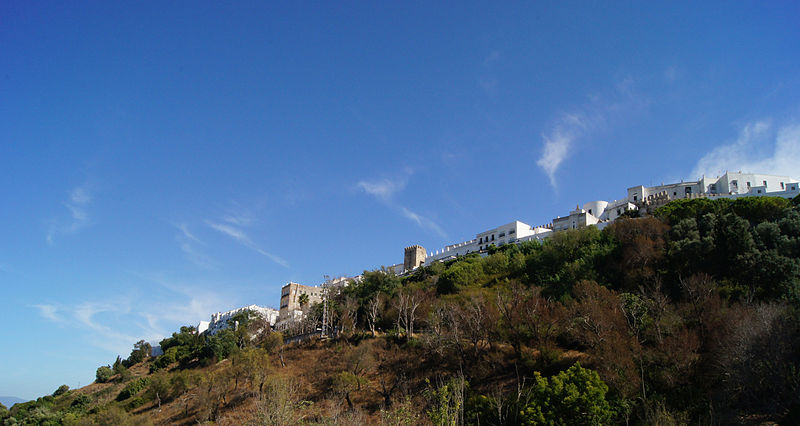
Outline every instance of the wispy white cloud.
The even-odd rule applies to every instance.
[[[255,220],[252,212],[249,210],[237,205],[235,209],[230,210],[223,218],[223,221],[233,225],[240,226],[249,226],[254,223]]]
[[[483,64],[483,71],[484,75],[478,79],[478,85],[488,97],[493,97],[497,95],[500,83],[498,79],[493,71],[494,65],[500,61],[502,57],[500,52],[498,50],[494,50],[484,57]]]
[[[388,201],[396,193],[403,190],[406,186],[407,182],[406,176],[394,179],[382,179],[374,182],[364,181],[357,182],[357,187],[361,189],[368,194],[376,197],[384,201]]]
[[[94,347],[124,356],[128,354],[135,343],[140,340],[155,342],[177,330],[176,324],[182,325],[189,324],[196,325],[199,320],[207,320],[212,313],[225,309],[233,305],[228,294],[219,294],[213,289],[220,286],[203,286],[196,283],[188,284],[173,283],[158,276],[147,276],[136,274],[143,280],[154,282],[159,286],[151,286],[146,294],[136,297],[130,296],[101,301],[84,301],[73,304],[61,304],[43,303],[30,306],[37,310],[40,316],[61,326],[79,331],[87,343]]]
[[[443,238],[447,238],[447,235],[441,227],[436,223],[430,219],[426,217],[420,215],[412,211],[405,207],[402,207],[401,211],[404,217],[408,218],[415,222],[420,226],[424,228],[427,228],[433,231]]]
[[[181,231],[181,233],[186,239],[197,242],[201,242],[199,238],[189,231],[188,225],[184,224],[176,224],[178,225],[174,225]]]
[[[216,223],[210,221],[206,221],[206,224],[212,228],[238,241],[243,244],[248,245],[252,243],[248,236],[242,230],[226,224]]]
[[[634,79],[625,78],[615,84],[611,95],[605,96],[594,95],[589,97],[589,101],[583,105],[575,107],[571,111],[560,114],[547,131],[541,134],[542,144],[537,164],[547,176],[552,187],[557,190],[557,173],[559,169],[570,156],[580,148],[578,141],[617,121],[622,117],[643,109],[649,104],[648,99],[636,92]]]
[[[790,176],[796,179],[800,178],[800,124],[792,122],[775,128],[771,120],[760,120],[746,124],[742,127],[736,140],[717,146],[701,158],[695,166],[692,172],[692,177],[721,175],[727,171],[737,171],[774,174]]]
[[[558,124],[553,128],[549,134],[542,135],[544,142],[543,152],[537,163],[546,173],[553,187],[557,188],[556,177],[556,172],[562,163],[569,155],[573,146],[575,139],[581,135],[587,128],[586,119],[577,114],[564,114],[560,119]]]
[[[90,192],[88,186],[77,186],[68,193],[68,200],[63,204],[70,211],[70,219],[64,223],[52,223],[48,231],[46,238],[48,244],[54,244],[55,238],[58,234],[72,234],[83,228],[89,223],[90,219],[87,208],[93,200]]]
[[[187,224],[176,224],[175,227],[180,231],[175,238],[181,250],[189,261],[202,268],[212,270],[217,269],[218,265],[211,257],[202,252],[202,250],[197,247],[205,244],[196,236],[191,232]]]
[[[32,306],[38,309],[41,316],[51,321],[59,323],[63,322],[63,318],[58,314],[58,309],[55,305],[47,304],[36,304]]]
[[[207,219],[206,224],[213,229],[237,241],[246,247],[266,257],[276,263],[284,267],[289,267],[288,261],[278,256],[268,252],[257,245],[243,229],[237,227],[227,223],[221,223],[209,221]]]
[[[147,305],[148,309],[139,313],[145,320],[148,328],[155,330],[162,330],[160,323],[166,321],[175,323],[196,325],[198,320],[207,320],[213,312],[217,312],[233,305],[230,292],[220,293],[213,289],[220,287],[199,284],[194,282],[186,283],[173,280],[165,277],[161,274],[136,274],[144,279],[156,283],[170,294],[170,298],[162,298]]]
[[[407,168],[404,175],[391,179],[386,178],[374,181],[367,181],[363,180],[358,182],[356,187],[369,195],[374,197],[389,207],[398,211],[404,217],[413,221],[419,226],[433,231],[442,237],[447,239],[447,236],[443,229],[434,221],[413,211],[406,207],[398,204],[394,200],[394,195],[406,188],[408,179],[413,171]]]
[[[120,321],[116,321],[115,327],[108,318],[104,320],[99,320],[95,317],[99,314],[108,314],[113,317],[130,313],[130,302],[125,300],[117,300],[112,303],[83,302],[73,306],[65,305],[43,304],[31,305],[39,311],[39,315],[62,326],[83,330],[88,343],[95,347],[123,355],[132,348],[133,343],[141,339],[151,340],[157,336],[151,334],[139,337],[120,331],[116,326],[122,325]]]

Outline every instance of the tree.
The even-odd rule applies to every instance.
[[[298,424],[301,418],[301,414],[300,409],[306,404],[299,397],[300,391],[300,387],[296,380],[290,377],[285,377],[274,375],[269,377],[265,385],[265,394],[270,396],[261,400],[258,405],[258,418],[259,424],[274,425],[289,425]]]
[[[480,285],[486,278],[483,265],[480,257],[468,255],[449,266],[440,276],[436,284],[438,293],[443,294],[457,293],[461,289],[468,286],[473,286]]]
[[[354,333],[357,322],[359,305],[358,300],[350,296],[345,296],[343,303],[340,306],[342,310],[341,319],[341,324],[342,334]]]
[[[333,389],[334,393],[342,396],[346,401],[350,410],[355,409],[350,396],[351,393],[362,386],[362,384],[365,380],[361,377],[357,376],[349,371],[342,371],[333,377]]]
[[[579,362],[568,369],[548,379],[541,376],[538,372],[534,373],[533,398],[522,410],[522,424],[594,425],[611,424],[614,411],[606,396],[609,387],[603,382],[595,371],[582,368]]]
[[[596,362],[595,367],[605,380],[621,393],[627,396],[637,392],[640,381],[640,373],[635,362],[640,347],[638,342],[630,333],[622,302],[616,293],[591,281],[580,281],[573,290],[576,301],[572,304],[570,312],[572,319],[571,335],[576,341],[585,346]]]
[[[404,289],[404,291],[399,292],[395,299],[395,306],[398,312],[397,327],[399,332],[401,328],[405,330],[405,334],[407,338],[413,337],[414,325],[417,310],[422,302],[422,295],[419,291],[411,289]]]
[[[69,386],[65,384],[59,386],[55,392],[54,390],[53,396],[56,397],[64,394],[70,390]]]
[[[166,354],[169,349],[173,347],[177,348],[175,354],[176,360],[184,366],[188,365],[191,361],[199,357],[203,347],[202,342],[202,336],[197,334],[194,326],[182,326],[179,333],[173,333],[171,337],[163,339],[160,343],[162,349]]]
[[[155,401],[160,412],[162,401],[169,400],[171,386],[170,381],[166,375],[162,374],[157,374],[152,376],[146,394],[147,399]]]
[[[102,366],[97,368],[96,375],[96,381],[99,383],[105,383],[109,381],[111,377],[116,373],[112,370],[110,366]]]
[[[227,358],[239,348],[238,344],[239,340],[234,332],[230,329],[222,329],[214,335],[206,337],[206,342],[202,352],[202,359],[209,360],[220,361]]]
[[[664,237],[668,228],[663,222],[655,218],[651,217],[640,219],[617,220],[603,231],[612,235],[619,243],[617,250],[619,256],[613,264],[619,268],[617,272],[622,278],[622,287],[627,290],[636,289],[641,282],[652,279],[663,258],[665,243]]]
[[[436,389],[430,388],[430,380],[425,380],[429,387],[426,391],[425,395],[430,407],[427,411],[427,415],[434,425],[460,426],[464,424],[465,416],[465,408],[466,394],[469,384],[464,378],[462,374],[445,382],[440,382]]]
[[[374,337],[376,334],[376,325],[381,306],[383,305],[383,297],[380,293],[376,293],[369,301],[367,308],[367,315],[369,327],[372,334]]]
[[[128,359],[122,363],[127,367],[130,367],[139,363],[145,360],[150,357],[152,350],[152,346],[147,341],[141,340],[134,344],[134,349],[133,349]]]
[[[298,302],[302,310],[306,310],[305,309],[309,303],[309,298],[308,294],[304,293],[302,293],[298,298]]]

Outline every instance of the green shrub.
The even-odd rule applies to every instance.
[[[127,411],[129,411],[137,408],[140,407],[146,403],[145,399],[139,396],[138,396],[131,398],[125,405]]]
[[[124,387],[117,397],[117,401],[122,401],[127,399],[137,394],[147,387],[150,381],[150,379],[146,377],[141,377],[130,382]]]
[[[96,374],[96,381],[99,383],[104,383],[108,382],[115,373],[110,366],[102,366],[97,369]]]
[[[89,395],[83,394],[79,394],[73,400],[70,405],[70,409],[80,411],[85,410],[92,403],[92,399]]]
[[[64,384],[60,386],[53,394],[54,397],[62,395],[66,393],[70,389],[68,385]]]
[[[553,424],[576,425],[594,425],[609,424],[615,412],[606,397],[608,386],[603,382],[595,371],[582,368],[578,362],[568,369],[549,379],[542,377],[539,373],[535,373],[533,389],[533,398],[522,410],[521,424]]]

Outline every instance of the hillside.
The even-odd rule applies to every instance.
[[[335,338],[283,345],[284,335],[271,331],[246,312],[233,319],[241,326],[208,336],[185,327],[160,343],[165,355],[148,359],[144,341],[135,346],[129,358],[98,368],[98,382],[77,390],[64,390],[0,413],[9,422],[35,424],[192,424],[199,422],[226,424],[571,424],[795,423],[800,413],[800,310],[800,201],[766,197],[732,200],[699,199],[670,202],[651,217],[621,219],[601,231],[594,228],[562,232],[542,243],[532,242],[495,248],[485,258],[475,254],[417,269],[411,276],[399,277],[380,271],[365,272],[363,281],[342,289],[331,299],[332,322],[338,333]],[[321,319],[321,305],[307,306],[307,318],[293,333],[317,330]]]

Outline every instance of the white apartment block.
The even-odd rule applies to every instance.
[[[797,195],[800,188],[797,180],[787,176],[781,176],[735,172],[726,172],[725,174],[714,179],[703,177],[697,181],[692,181],[676,183],[651,187],[637,186],[628,189],[628,201],[634,203],[643,202],[656,197],[665,198],[669,200],[685,198],[711,197],[734,198],[741,196],[778,196],[788,198],[792,198]]]
[[[270,325],[274,325],[278,319],[278,311],[272,308],[258,306],[256,305],[251,305],[224,312],[219,312],[212,314],[210,322],[204,321],[200,321],[197,327],[197,334],[202,333],[207,331],[212,336],[221,330],[229,327],[228,321],[236,315],[245,311],[252,311],[267,321]]]
[[[500,246],[511,243],[517,243],[534,239],[542,239],[552,231],[549,225],[534,227],[518,220],[510,223],[485,231],[477,234],[475,238],[467,241],[446,246],[443,249],[428,253],[424,263],[429,264],[434,261],[439,261],[457,257],[472,253],[477,253],[484,252],[492,246]]]
[[[800,185],[797,180],[787,176],[782,176],[736,172],[727,172],[723,175],[713,179],[704,177],[696,181],[689,181],[649,187],[639,186],[628,188],[627,198],[609,202],[601,200],[585,203],[582,207],[578,205],[567,216],[554,218],[551,224],[535,227],[516,221],[477,234],[474,239],[446,246],[442,249],[428,253],[423,263],[429,264],[435,261],[442,261],[472,253],[486,253],[489,247],[534,240],[542,240],[559,231],[595,226],[601,229],[613,222],[627,211],[643,208],[649,210],[676,199],[709,197],[728,198],[735,198],[747,196],[777,196],[787,198],[793,198],[800,194]],[[392,265],[391,270],[399,274],[410,271],[402,264]]]

